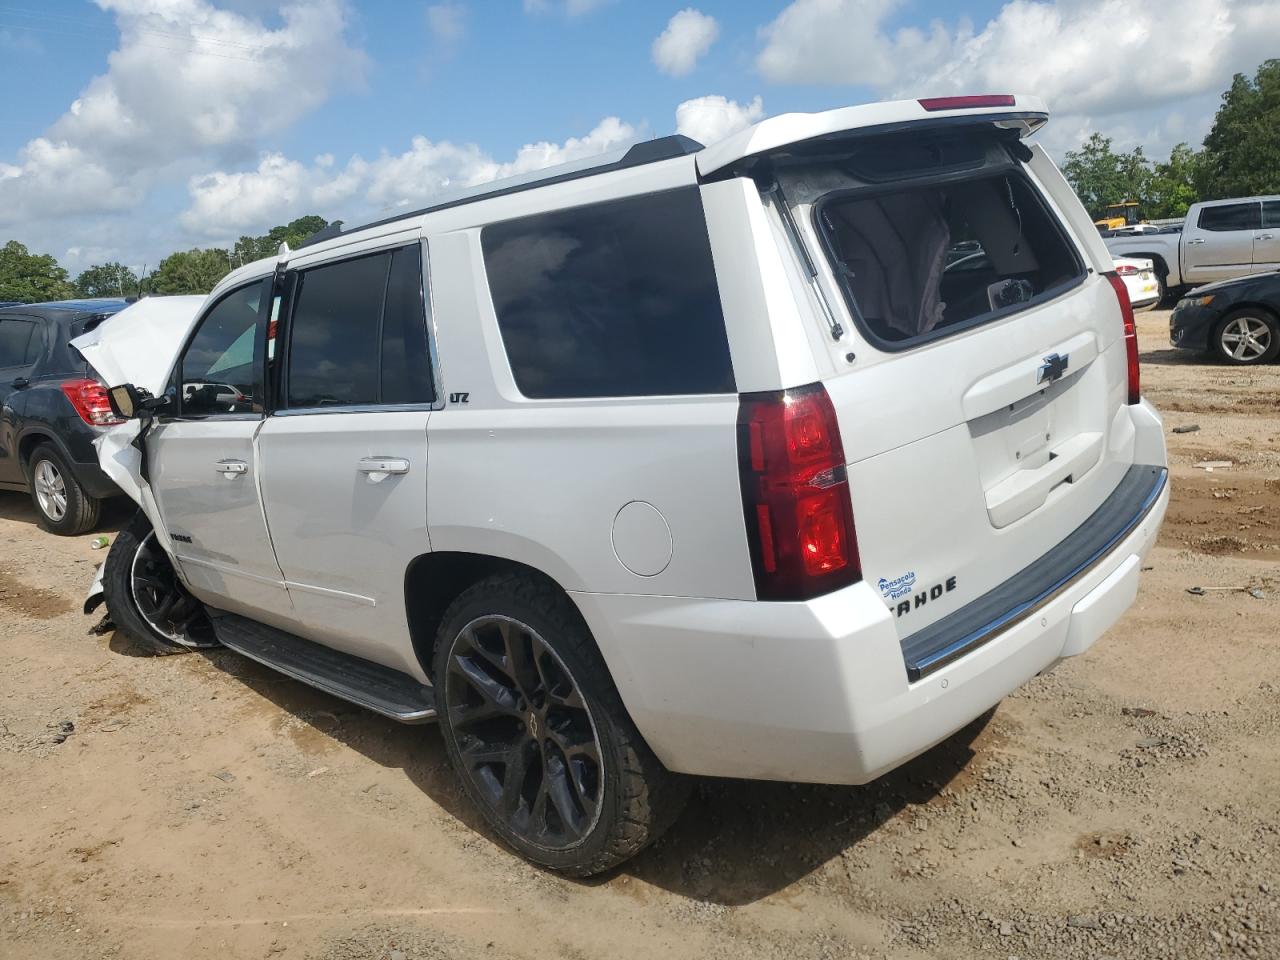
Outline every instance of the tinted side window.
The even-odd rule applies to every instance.
[[[1267,201],[1263,203],[1262,218],[1262,228],[1280,228],[1280,200],[1275,201]]]
[[[260,365],[258,328],[259,310],[263,297],[269,295],[271,284],[269,279],[236,290],[222,298],[205,317],[183,356],[180,366],[180,408],[183,415],[205,416],[223,413],[244,413],[260,410],[260,399],[255,396]]]
[[[565,398],[723,393],[736,390],[700,196],[695,187],[681,189],[581,207],[491,225],[482,231],[482,243],[492,299],[516,385],[530,398]]]
[[[381,402],[390,404],[430,403],[435,400],[426,333],[420,246],[415,245],[394,251],[388,280],[382,325],[381,360]]]
[[[0,368],[24,366],[34,362],[34,358],[29,358],[34,340],[38,352],[39,338],[36,332],[36,324],[29,320],[2,318],[0,322]]]
[[[1204,230],[1220,232],[1258,229],[1260,225],[1260,209],[1257,201],[1252,203],[1232,204],[1203,208],[1199,214],[1198,226]]]
[[[287,381],[288,407],[303,407],[376,404],[379,381],[379,351],[378,328],[391,254],[382,253],[308,269],[299,276],[291,325]]]

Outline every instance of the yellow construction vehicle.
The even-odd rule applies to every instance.
[[[1127,226],[1131,226],[1142,222],[1139,212],[1139,202],[1130,200],[1108,205],[1105,209],[1103,217],[1095,221],[1095,226],[1102,230],[1112,230]]]

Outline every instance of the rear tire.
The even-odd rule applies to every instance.
[[[217,645],[209,619],[202,604],[188,593],[174,572],[169,555],[158,545],[150,521],[140,510],[112,543],[106,559],[103,580],[103,593],[109,615],[118,630],[142,647],[158,655],[174,654]]]
[[[612,868],[651,844],[678,816],[688,795],[689,779],[669,773],[651,752],[629,718],[587,628],[569,599],[553,585],[523,574],[499,574],[466,589],[448,608],[439,631],[433,666],[440,725],[448,755],[468,797],[502,840],[531,862],[574,876],[589,876]]]
[[[1280,352],[1280,324],[1275,315],[1261,308],[1246,307],[1229,313],[1215,328],[1211,341],[1213,354],[1219,359],[1232,365],[1257,365],[1271,362]]]
[[[27,473],[28,483],[40,526],[47,531],[60,536],[73,536],[85,533],[97,526],[100,518],[102,501],[87,494],[76,478],[63,456],[53,444],[45,442],[35,447],[28,462]]]

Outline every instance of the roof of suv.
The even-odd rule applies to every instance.
[[[659,138],[621,149],[479,185],[442,197],[432,205],[344,229],[340,220],[307,239],[294,249],[300,249],[450,208],[556,184],[696,154],[698,174],[706,177],[741,159],[788,145],[837,135],[851,130],[888,131],[919,121],[939,123],[989,122],[1015,131],[1023,137],[1040,128],[1049,117],[1041,99],[1021,94],[1009,95],[878,102],[813,113],[790,113],[768,118],[708,147],[681,134]],[[271,271],[280,258],[270,257],[240,267],[223,278],[215,288],[214,294]],[[989,101],[965,105],[958,101]]]

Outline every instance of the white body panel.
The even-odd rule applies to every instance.
[[[289,618],[294,614],[274,555],[259,492],[260,475],[255,457],[255,436],[262,422],[258,417],[217,421],[183,421],[155,424],[147,434],[151,486],[170,537],[169,545],[192,592],[206,602],[229,611],[259,617]],[[223,472],[228,464],[243,465],[241,473]]]
[[[824,257],[808,277],[779,211],[748,178],[726,176],[727,168],[780,147],[853,129],[970,118],[1025,132],[1040,123],[1043,105],[1022,96],[1004,119],[987,110],[927,112],[915,101],[771,119],[699,153],[469,202],[324,241],[282,258],[294,268],[423,238],[439,409],[287,412],[258,419],[165,423],[148,436],[159,525],[194,542],[172,541],[186,579],[205,601],[426,680],[405,612],[405,573],[418,555],[459,552],[524,563],[560,584],[582,612],[637,728],[668,767],[692,773],[853,783],[875,777],[958,729],[1057,659],[1084,651],[1132,602],[1140,560],[1153,541],[1167,502],[1167,489],[1141,523],[1035,613],[916,683],[908,680],[902,641],[1012,579],[1082,526],[1133,464],[1164,464],[1162,424],[1148,405],[1126,403],[1126,358],[1120,306],[1107,280],[1111,256],[1060,173],[1037,146],[1024,172],[1068,234],[1082,270],[1072,284],[1013,314],[899,352],[878,348],[859,328]],[[737,391],[699,395],[538,401],[521,395],[507,357],[485,270],[480,230],[492,222],[699,184]],[[740,393],[775,392],[821,382],[838,417],[861,554],[863,581],[806,602],[758,602],[744,511],[738,433]],[[908,571],[924,585],[955,578],[957,586],[906,620],[877,586]],[[806,249],[821,250],[809,213],[814,197],[796,197],[794,211]],[[275,269],[273,260],[246,267],[224,280],[214,295]],[[1041,387],[1037,371],[1056,352],[1066,375]],[[228,481],[214,467],[222,459],[244,460],[245,472]],[[395,469],[363,472],[371,457]],[[142,501],[149,493],[130,460]],[[828,315],[844,329],[834,339]]]
[[[430,549],[426,526],[427,482],[427,412],[376,411],[359,413],[320,413],[268,417],[257,439],[263,501],[279,566],[297,616],[292,632],[425,679],[413,650],[406,619],[404,572],[412,560]],[[406,472],[381,472],[379,465]]]
[[[707,775],[848,784],[866,783],[943,740],[1062,657],[1083,653],[1133,602],[1138,566],[1154,542],[1168,502],[1168,489],[1146,519],[1101,565],[1038,612],[959,661],[913,684],[906,681],[895,623],[874,588],[866,582],[803,604],[761,604],[669,598],[574,594],[575,599],[607,657],[629,711],[661,760],[673,770]],[[1159,421],[1146,409],[1134,408],[1144,431],[1159,430]]]

